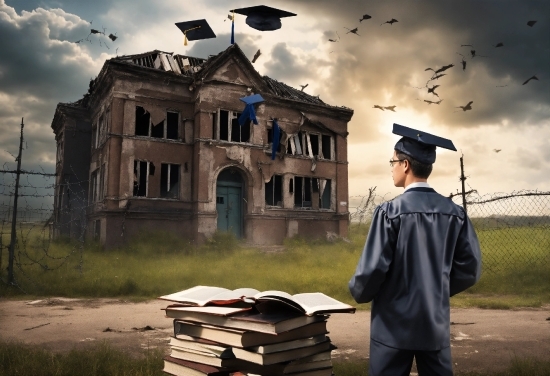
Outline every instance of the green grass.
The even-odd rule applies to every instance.
[[[0,374],[7,376],[16,375],[71,376],[75,375],[84,376],[116,375],[121,376],[143,376],[166,375],[162,372],[163,364],[163,354],[161,350],[145,351],[142,357],[132,357],[112,347],[107,342],[82,350],[73,350],[65,354],[50,352],[39,347],[13,343],[0,342]]]
[[[74,375],[89,376],[157,376],[166,375],[162,372],[163,364],[163,350],[157,349],[145,352],[140,356],[131,356],[111,346],[105,342],[83,349],[75,349],[65,354],[51,352],[38,347],[0,341],[0,374],[7,376],[18,375],[70,376]],[[526,358],[513,360],[511,366],[503,371],[495,372],[468,372],[456,373],[457,376],[539,376],[550,375],[550,360],[539,360]],[[359,360],[337,360],[333,362],[334,374],[340,376],[367,376],[368,362]]]
[[[352,225],[350,231],[350,242],[307,241],[299,238],[287,239],[284,252],[267,252],[244,246],[229,234],[219,233],[205,245],[196,247],[169,234],[144,234],[128,246],[114,250],[103,250],[96,244],[82,244],[64,240],[48,244],[31,231],[20,244],[17,261],[21,266],[16,268],[16,280],[21,289],[0,283],[0,296],[122,297],[137,300],[149,299],[198,285],[222,286],[228,288],[251,287],[261,290],[282,290],[291,293],[320,291],[341,301],[355,305],[349,293],[347,285],[362,251],[368,229],[368,225]],[[478,230],[483,253],[483,273],[478,285],[451,299],[454,307],[474,307],[506,309],[520,307],[538,307],[550,303],[550,247],[546,246],[545,234],[530,229]],[[546,257],[547,261],[535,263],[521,255],[506,259],[513,265],[505,264],[498,250],[512,242],[505,237],[513,230],[522,243],[521,251]],[[6,282],[7,252],[3,252],[3,265],[0,276]],[[369,304],[357,306],[360,309],[369,309]]]

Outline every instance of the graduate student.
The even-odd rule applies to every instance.
[[[481,271],[481,255],[479,243],[471,222],[462,208],[435,191],[427,182],[436,158],[436,146],[456,151],[452,141],[394,123],[392,132],[403,137],[395,145],[390,165],[395,186],[405,188],[404,193],[391,201],[383,203],[376,208],[363,251],[353,276],[349,282],[350,293],[358,303],[371,302],[370,376],[395,375],[409,375],[414,357],[419,375],[453,375],[450,348],[450,297],[474,285],[479,279]]]

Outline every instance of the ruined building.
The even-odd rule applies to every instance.
[[[230,231],[251,244],[281,244],[286,236],[325,237],[328,232],[347,237],[349,216],[348,199],[347,126],[354,112],[348,108],[328,105],[318,98],[258,73],[236,43],[219,54],[205,60],[157,51],[113,58],[106,62],[84,98],[74,103],[58,105],[52,124],[57,143],[57,178],[55,190],[55,234],[74,237],[84,233],[107,247],[119,245],[140,234],[159,230],[171,232],[199,244],[218,231]],[[257,125],[250,121],[241,126],[237,120],[246,105],[240,98],[258,93],[265,101],[256,106]],[[280,130],[280,136],[272,158],[274,118]]]

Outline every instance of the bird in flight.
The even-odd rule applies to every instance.
[[[502,44],[504,43],[500,42],[498,43],[493,47],[499,48],[497,47],[501,47],[504,45]]]
[[[383,111],[384,111],[384,108],[383,107],[378,105],[374,105],[373,108],[377,108]]]
[[[352,33],[357,35],[360,36],[358,33],[358,28],[350,29],[346,27],[345,28],[349,30],[346,34],[348,33]]]
[[[450,68],[454,67],[454,64],[448,64],[450,65],[446,65],[437,70],[432,70],[434,69],[430,68],[425,69],[425,71],[430,70],[434,71],[435,75],[436,74],[440,73]]]
[[[535,20],[530,20],[532,21],[528,21],[527,24],[528,26],[533,27],[537,21]]]
[[[115,35],[111,33],[108,37],[113,41],[115,41],[118,37]]]
[[[435,76],[430,80],[434,80],[439,78],[447,74],[442,73],[444,74],[440,74]]]
[[[494,149],[492,150],[496,153],[498,153],[502,150],[500,149]]]
[[[448,64],[450,65],[446,65],[441,68],[440,69],[435,71],[435,73],[439,73],[444,71],[450,68],[454,67],[454,64]]]
[[[435,102],[435,101],[425,100],[423,101],[429,104],[435,104],[439,105],[443,100],[443,99],[438,100],[440,101]]]
[[[362,18],[358,21],[363,22],[361,21],[366,20],[372,18],[370,15],[366,14],[362,16]]]
[[[396,22],[397,22],[399,21],[393,18],[392,19],[381,24],[380,26],[382,26],[382,25],[387,23],[391,25]]]
[[[440,86],[441,85],[434,85],[433,87],[429,88],[428,89],[428,93],[433,93],[431,94],[438,96],[439,98],[439,96],[435,91],[436,88]]]
[[[535,80],[540,80],[535,76],[537,75],[533,75],[533,76],[526,80],[522,85],[524,85],[528,83],[529,81],[534,79]]]
[[[258,50],[255,54],[251,62],[254,63],[255,63],[257,59],[258,59],[261,54],[260,49],[258,49]]]
[[[302,91],[310,84],[306,84],[304,85],[300,85],[301,87],[301,91]]]
[[[387,106],[383,108],[389,110],[395,112],[396,112],[395,109],[396,106],[394,105],[392,106]]]
[[[463,72],[466,68],[467,63],[464,59],[464,55],[457,52],[457,54],[461,55],[462,56],[461,65],[462,63]]]
[[[471,102],[468,102],[468,104],[464,106],[459,106],[455,108],[462,108],[463,111],[472,110],[471,104],[472,106],[473,101],[469,101]]]

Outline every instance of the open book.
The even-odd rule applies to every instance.
[[[164,295],[158,298],[183,304],[199,306],[216,305],[224,305],[239,302],[248,302],[252,304],[260,302],[275,302],[280,303],[299,311],[308,315],[343,312],[347,312],[351,313],[355,312],[355,307],[339,301],[319,292],[307,293],[303,293],[292,295],[282,291],[273,290],[261,292],[252,288],[242,288],[234,290],[219,287],[203,286],[195,286],[195,287],[168,295]]]

